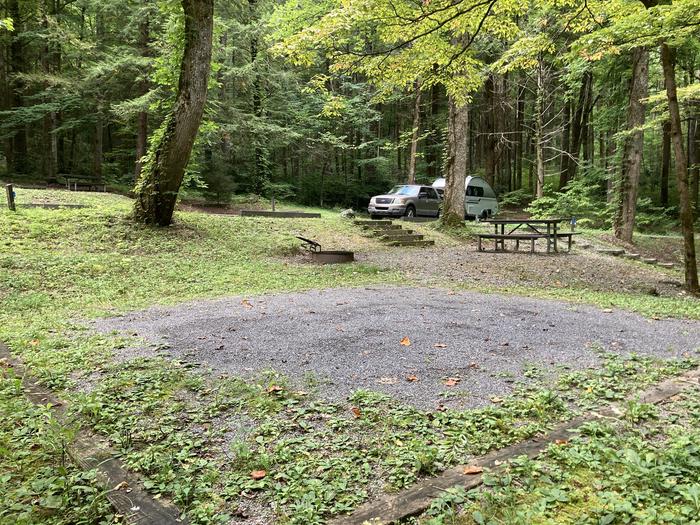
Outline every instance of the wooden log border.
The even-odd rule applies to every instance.
[[[188,520],[180,518],[181,512],[173,505],[161,500],[156,500],[143,488],[139,478],[134,474],[129,472],[118,458],[116,452],[110,448],[104,439],[86,429],[80,429],[73,443],[69,446],[68,453],[73,462],[86,470],[97,470],[99,480],[108,490],[106,496],[118,514],[123,515],[127,523],[142,525],[177,525],[187,524]],[[13,370],[15,375],[21,378],[25,395],[35,405],[45,405],[50,404],[59,420],[65,420],[66,403],[58,398],[49,390],[39,384],[37,380],[18,359],[14,358],[7,347],[0,343],[0,367],[6,370]]]
[[[458,486],[470,489],[478,487],[483,481],[481,469],[499,470],[501,464],[520,456],[526,456],[532,459],[544,452],[549,445],[561,440],[568,440],[572,432],[585,423],[605,418],[619,417],[623,412],[613,404],[600,410],[580,416],[559,425],[546,435],[535,437],[476,458],[468,464],[455,467],[434,478],[426,479],[394,495],[388,495],[367,503],[346,516],[330,521],[328,525],[387,525],[409,517],[418,515],[427,510],[433,500],[441,496],[447,489]],[[667,400],[692,387],[700,388],[700,369],[695,369],[682,375],[665,381],[639,394],[630,397],[644,403],[658,404]]]

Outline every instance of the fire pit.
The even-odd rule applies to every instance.
[[[354,252],[348,251],[323,251],[321,246],[318,242],[299,236],[296,237],[307,244],[310,250],[312,261],[317,264],[340,264],[349,263],[354,261]]]

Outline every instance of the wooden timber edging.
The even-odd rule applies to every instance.
[[[246,210],[241,210],[241,216],[246,217],[258,217],[281,218],[321,218],[321,214],[319,213],[296,212],[292,211],[268,211]]]
[[[447,489],[459,486],[468,490],[480,486],[483,482],[482,469],[499,469],[502,464],[521,455],[532,459],[544,452],[550,444],[568,441],[574,431],[583,424],[603,418],[619,417],[623,412],[613,404],[603,409],[580,416],[559,425],[546,435],[536,437],[523,441],[474,459],[470,463],[449,469],[439,476],[421,481],[397,494],[384,496],[377,500],[368,502],[349,515],[330,521],[328,525],[387,525],[408,517],[420,514],[428,508],[432,501],[444,494]],[[632,397],[644,403],[658,404],[675,396],[692,387],[700,388],[700,369],[695,369],[685,374],[668,380]]]
[[[68,449],[69,457],[84,470],[97,470],[99,480],[107,489],[106,496],[118,514],[123,515],[127,523],[141,525],[178,525],[187,524],[188,520],[180,517],[180,512],[174,505],[155,499],[143,489],[137,476],[127,470],[116,454],[101,437],[85,429],[81,429]],[[13,357],[6,346],[0,343],[0,368],[13,370],[16,377],[21,378],[25,395],[35,405],[50,405],[59,420],[65,419],[66,404],[40,384],[20,361]]]

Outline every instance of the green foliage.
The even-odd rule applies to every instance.
[[[62,525],[79,524],[109,525],[123,522],[114,513],[106,496],[106,492],[97,479],[95,471],[83,472],[73,466],[66,456],[66,448],[72,440],[74,429],[61,424],[53,417],[51,406],[35,406],[26,400],[21,383],[21,379],[13,375],[11,369],[4,369],[0,370],[0,492],[2,496],[0,506],[0,523]]]
[[[526,210],[535,218],[560,217],[565,218],[576,217],[579,225],[583,227],[604,228],[609,226],[611,222],[610,212],[607,208],[604,198],[600,197],[601,191],[600,182],[594,177],[581,177],[569,182],[564,191],[560,192],[553,191],[551,187],[547,188],[546,195],[533,201]]]

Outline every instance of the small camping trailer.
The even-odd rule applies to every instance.
[[[480,177],[467,176],[465,182],[465,216],[472,218],[477,218],[484,219],[495,216],[498,212],[498,203],[496,194],[487,181]],[[443,196],[445,185],[445,178],[437,178],[432,186]]]

